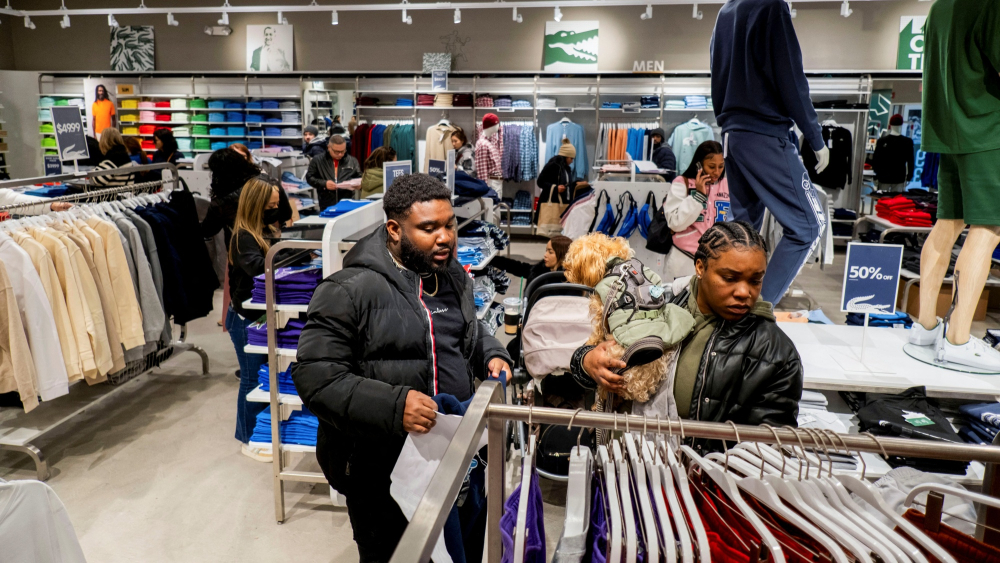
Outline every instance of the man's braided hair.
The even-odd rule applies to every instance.
[[[720,254],[735,246],[744,249],[761,249],[766,255],[768,251],[767,245],[761,234],[748,223],[743,221],[733,221],[731,222],[717,222],[700,237],[698,247],[694,257],[695,262],[702,260],[707,264],[708,260],[718,258]]]

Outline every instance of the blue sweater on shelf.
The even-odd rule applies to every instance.
[[[711,43],[711,82],[713,107],[723,133],[735,130],[754,132],[786,139],[794,121],[812,149],[819,150],[824,146],[821,129],[809,93],[809,86],[804,73],[800,46],[792,22],[788,6],[784,0],[730,0],[720,9]]]

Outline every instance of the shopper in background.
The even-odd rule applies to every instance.
[[[178,145],[172,133],[169,129],[159,129],[154,132],[154,143],[156,148],[152,160],[153,164],[166,162],[176,165],[181,156],[178,150]]]
[[[652,142],[652,150],[651,159],[658,169],[668,170],[668,172],[660,175],[668,182],[672,182],[677,175],[677,169],[676,158],[671,148],[665,142],[666,137],[662,128],[654,128],[650,135]]]
[[[391,162],[396,160],[397,156],[395,151],[392,147],[386,146],[377,148],[373,151],[365,162],[365,171],[363,175],[360,190],[360,198],[364,199],[374,194],[383,193],[384,179],[384,171],[383,166],[385,162]]]
[[[101,131],[100,140],[100,149],[105,158],[96,166],[97,171],[123,169],[135,166],[124,143],[124,139],[119,131],[111,126]],[[112,187],[128,185],[133,183],[133,174],[127,171],[123,173],[98,176],[93,177],[94,184],[104,187]]]
[[[123,138],[124,143],[132,161],[136,165],[146,165],[150,162],[143,149],[142,150],[141,141],[136,137],[129,136]]]
[[[325,137],[319,137],[319,131],[315,126],[309,125],[304,128],[303,133],[303,146],[302,151],[305,156],[312,158],[324,154],[327,150],[328,139]]]
[[[590,186],[587,181],[576,181],[572,165],[576,156],[576,149],[567,139],[563,139],[557,154],[548,161],[539,174],[535,184],[542,190],[538,203],[558,203],[567,204],[571,201],[577,189]],[[537,225],[538,215],[538,210],[536,208],[534,221]]]
[[[451,134],[451,143],[456,152],[456,170],[461,170],[473,177],[476,177],[474,151],[473,146],[469,142],[463,130],[459,128]]]
[[[251,178],[241,189],[228,252],[229,260],[228,270],[230,303],[226,319],[226,327],[235,348],[240,369],[240,383],[237,400],[237,411],[235,436],[242,444],[241,453],[259,461],[271,461],[271,454],[263,449],[249,447],[248,443],[256,423],[256,416],[266,408],[265,404],[247,401],[245,396],[257,386],[259,368],[268,360],[266,355],[245,353],[244,348],[248,343],[248,327],[260,316],[242,308],[242,303],[251,298],[255,276],[263,274],[265,269],[265,256],[270,247],[269,240],[277,235],[276,226],[280,219],[279,202],[281,189],[258,178]]]
[[[511,361],[500,344],[476,318],[471,279],[455,259],[457,221],[451,203],[451,193],[441,181],[424,174],[412,174],[396,179],[382,201],[387,220],[385,226],[360,240],[344,259],[344,268],[321,282],[310,303],[307,322],[301,333],[292,378],[305,406],[319,418],[317,458],[331,486],[346,496],[349,516],[362,563],[389,561],[408,523],[390,493],[390,476],[408,432],[427,433],[435,424],[437,406],[430,395],[448,394],[463,402],[473,396],[473,379],[510,373]]]
[[[94,121],[92,128],[100,139],[105,129],[110,128],[115,126],[115,121],[116,112],[114,102],[110,99],[105,85],[98,85],[95,89],[95,100],[92,105],[91,114]]]
[[[341,121],[341,117],[338,115],[332,118],[329,128],[329,135],[342,135],[348,133],[348,130],[344,126]]]
[[[319,202],[321,210],[335,204],[341,197],[337,185],[352,179],[361,178],[362,171],[357,159],[347,153],[347,142],[342,136],[336,135],[330,138],[326,152],[313,158],[310,162],[306,176],[306,181],[318,191]],[[353,195],[353,190],[344,190],[346,198]]]
[[[682,343],[677,361],[673,389],[663,389],[673,394],[679,416],[686,419],[711,422],[731,422],[749,425],[796,426],[798,407],[803,385],[803,373],[800,358],[792,342],[776,324],[771,304],[759,298],[767,264],[766,242],[748,222],[719,222],[702,235],[695,256],[696,275],[688,281],[677,280],[674,285],[677,294],[671,302],[688,309],[695,319],[695,327]],[[609,342],[596,346],[583,346],[575,352],[571,364],[574,379],[587,388],[601,387],[612,392],[621,388],[622,376],[613,372],[626,364],[608,353]],[[661,404],[654,396],[648,404]],[[653,417],[658,413],[645,411]]]
[[[524,278],[524,286],[526,287],[536,278],[545,273],[564,270],[563,263],[566,253],[572,241],[568,236],[558,235],[548,240],[542,260],[534,264],[498,255],[490,263],[516,277]]]
[[[668,255],[664,271],[668,280],[693,275],[695,271],[694,258],[701,236],[716,223],[731,220],[728,184],[724,176],[725,161],[721,144],[714,141],[704,141],[696,150],[691,163],[683,174],[675,178],[668,192],[664,205],[664,213],[669,227],[673,233],[673,246]]]

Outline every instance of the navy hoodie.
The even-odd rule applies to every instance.
[[[721,131],[748,131],[786,139],[794,121],[814,151],[823,148],[822,132],[810,98],[808,83],[804,73],[800,47],[785,0],[729,0],[721,9],[716,22],[711,45],[711,80],[713,105]]]

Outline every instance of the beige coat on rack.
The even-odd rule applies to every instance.
[[[452,148],[451,143],[451,134],[458,129],[452,124],[439,123],[428,128],[425,140],[425,147],[423,163],[421,171],[427,172],[430,160],[445,160],[447,157],[447,152]]]

